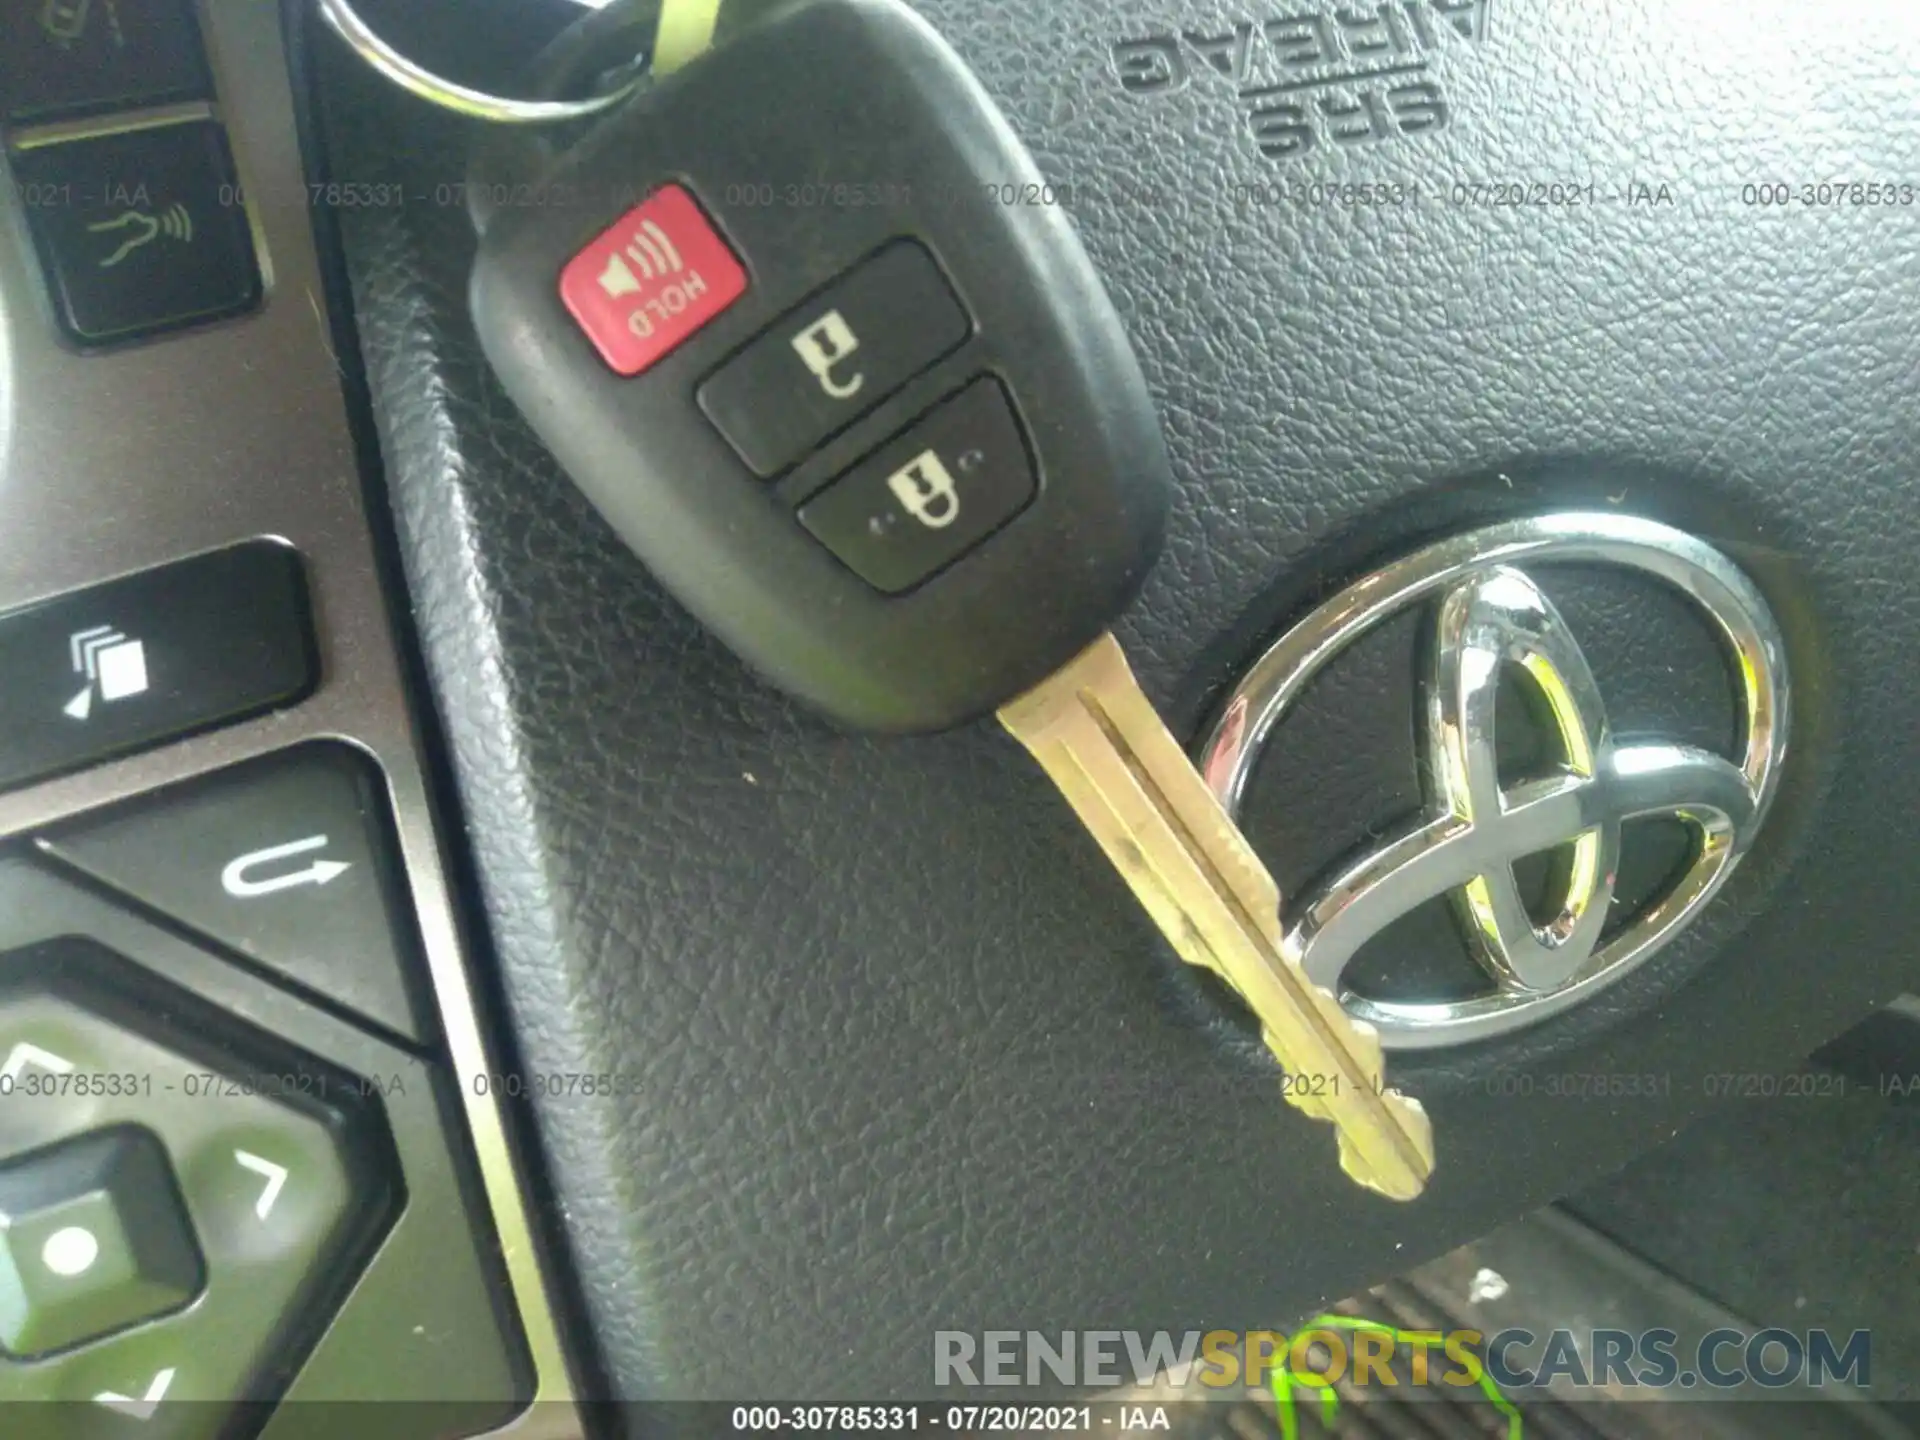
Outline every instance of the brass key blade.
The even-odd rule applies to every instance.
[[[1296,1091],[1303,1110],[1338,1126],[1342,1168],[1359,1183],[1398,1200],[1420,1194],[1435,1165],[1430,1121],[1417,1101],[1384,1088],[1382,1052],[1372,1028],[1354,1020],[1282,953],[1278,887],[1141,690],[1117,642],[1109,634],[1047,680],[999,710],[999,719],[1045,769],[1183,961],[1217,971],[1246,1000],[1261,1022],[1267,1045],[1293,1077],[1315,1082]]]

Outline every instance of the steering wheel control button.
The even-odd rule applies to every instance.
[[[685,187],[668,183],[653,192],[575,256],[561,271],[560,294],[564,303],[607,364],[621,376],[643,373],[740,298],[748,288],[746,272]]]
[[[130,109],[204,97],[210,93],[198,29],[190,0],[10,0],[0,6],[0,117],[15,123],[107,110]]]
[[[211,1262],[231,1261],[236,1268],[283,1267],[302,1274],[316,1264],[355,1202],[351,1185],[325,1128],[308,1120],[279,1115],[272,1124],[234,1127],[211,1134],[181,1158],[182,1184],[203,1226]]]
[[[83,1136],[0,1165],[0,1348],[16,1359],[33,1359],[95,1339],[185,1306],[202,1290],[203,1266],[164,1150],[151,1131],[125,1126]]]
[[[0,1397],[68,1402],[61,1434],[229,1436],[239,1400],[271,1400],[301,1357],[287,1349],[288,1338],[316,1336],[388,1229],[401,1193],[372,1090],[153,975],[90,939],[68,936],[0,954],[0,1051],[27,1037],[43,1051],[0,1100],[0,1205],[33,1225],[24,1247],[12,1244],[17,1222],[0,1239],[12,1270],[37,1263],[23,1307],[0,1275],[0,1318],[25,1310],[64,1346],[28,1359],[9,1337],[0,1350]],[[99,1308],[54,1312],[47,1296],[72,1294],[97,1275]],[[139,1276],[138,1311],[129,1282],[108,1284],[119,1273]],[[35,1074],[63,1083],[29,1085]]]
[[[1005,390],[997,380],[985,376],[898,435],[798,510],[800,520],[809,532],[868,583],[888,595],[909,591],[971,550],[1028,505],[1036,493],[1035,476],[1022,431]]]
[[[222,129],[211,121],[196,120],[24,148],[11,157],[21,191],[59,202],[25,206],[61,325],[83,347],[115,343],[244,312],[258,305],[262,291],[249,225]]]
[[[698,403],[746,463],[763,478],[778,474],[852,420],[875,406],[969,337],[972,324],[930,255],[918,243],[903,241],[892,244],[804,304],[794,308],[699,387]]]
[[[382,776],[360,752],[344,745],[322,742],[228,770],[44,836],[42,848],[111,887],[236,951],[287,981],[405,1037],[420,1041],[432,1035],[431,1007],[414,982],[421,969],[411,926],[411,906],[396,858]]]
[[[276,542],[256,541],[61,595],[0,616],[0,788],[81,766],[290,703],[306,694],[316,679],[316,665],[304,579],[298,554]]]

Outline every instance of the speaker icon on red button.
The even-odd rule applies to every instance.
[[[737,300],[747,290],[746,272],[685,188],[669,183],[648,196],[573,258],[561,272],[560,298],[612,370],[627,377],[643,373]]]

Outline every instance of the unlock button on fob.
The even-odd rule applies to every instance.
[[[972,326],[929,253],[915,242],[902,240],[892,244],[786,314],[700,386],[697,399],[710,420],[757,475],[773,477],[967,339]]]
[[[1026,442],[1006,391],[996,378],[982,377],[901,432],[800,508],[799,522],[840,560],[878,590],[893,595],[913,588],[969,551],[1026,507],[1037,491]]]

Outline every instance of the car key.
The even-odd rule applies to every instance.
[[[1109,633],[1052,677],[999,710],[999,719],[1047,771],[1183,961],[1217,972],[1249,1005],[1261,1024],[1264,1042],[1292,1079],[1285,1092],[1304,1112],[1338,1126],[1342,1167],[1358,1182],[1394,1198],[1409,1199],[1421,1192],[1434,1164],[1430,1122],[1417,1101],[1384,1088],[1384,1055],[1371,1027],[1348,1016],[1331,993],[1311,983],[1295,958],[1283,954],[1278,886],[1141,690],[1117,642]]]
[[[1172,476],[1153,406],[1120,319],[1050,185],[958,56],[898,0],[812,0],[776,13],[625,103],[486,209],[471,298],[479,338],[507,390],[580,488],[677,597],[761,674],[842,723],[897,734],[942,730],[996,711],[1052,775],[1183,959],[1218,970],[1255,1011],[1305,1111],[1339,1126],[1344,1167],[1360,1182],[1399,1199],[1419,1193],[1432,1166],[1431,1128],[1417,1102],[1384,1088],[1378,1042],[1279,952],[1278,891],[1133,680],[1106,628],[1137,592],[1160,547]]]

